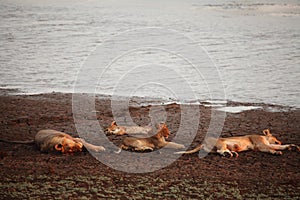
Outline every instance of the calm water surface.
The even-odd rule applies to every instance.
[[[163,1],[143,1],[53,0],[49,1],[27,0],[18,1],[10,0],[0,0],[0,64],[1,68],[0,87],[5,88],[16,88],[25,93],[62,92],[73,92],[76,81],[80,72],[90,54],[98,47],[115,38],[115,47],[122,43],[122,48],[130,50],[130,45],[126,46],[128,38],[117,36],[129,30],[151,27],[159,27],[165,30],[173,30],[178,32],[205,51],[219,70],[219,77],[211,76],[202,77],[195,74],[194,67],[178,56],[166,51],[143,48],[134,50],[127,55],[123,55],[117,59],[109,66],[97,66],[101,69],[109,69],[104,73],[92,71],[87,75],[87,79],[96,75],[100,78],[92,91],[101,94],[114,94],[117,90],[120,95],[162,97],[175,99],[179,97],[181,101],[191,98],[183,84],[182,80],[187,82],[193,93],[193,99],[207,100],[214,99],[214,91],[220,90],[224,91],[224,96],[220,95],[217,99],[227,99],[244,102],[257,102],[272,103],[300,107],[300,11],[300,1],[198,1],[194,0],[182,1],[171,0]],[[180,44],[181,38],[167,37],[185,49],[187,44]],[[210,73],[203,63],[198,69],[201,73]],[[104,54],[109,52],[110,46],[103,45]],[[91,87],[82,87],[83,92],[90,92]],[[149,74],[149,69],[156,72]],[[137,37],[136,44],[141,43]],[[223,81],[220,88],[219,80]],[[151,41],[151,31],[148,40]],[[165,39],[165,35],[160,38]]]

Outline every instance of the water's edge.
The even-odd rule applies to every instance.
[[[123,101],[128,101],[128,105],[131,107],[159,106],[161,106],[172,104],[185,105],[197,105],[206,107],[210,107],[215,110],[228,113],[238,113],[249,110],[263,110],[269,112],[288,112],[294,110],[299,110],[299,108],[294,107],[290,106],[271,104],[264,103],[244,102],[240,102],[228,100],[196,100],[183,102],[177,101],[173,99],[167,99],[147,97],[139,97],[135,96],[131,97],[125,96],[114,96],[102,94],[96,94],[80,93],[80,95],[89,96],[96,98],[100,100]],[[0,88],[0,96],[25,96],[30,97],[36,99],[43,98],[43,99],[50,95],[60,94],[63,95],[72,95],[75,93],[63,93],[59,92],[45,93],[40,93],[32,94],[24,93],[17,89],[6,89]]]

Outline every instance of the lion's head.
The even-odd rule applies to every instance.
[[[265,129],[267,130],[263,130],[264,135],[267,136],[267,139],[270,144],[277,144],[281,145],[282,144],[281,141],[279,141],[276,137],[271,134],[269,129]]]
[[[166,137],[164,138],[168,138],[170,134],[170,132],[166,124],[162,122],[162,124],[161,122],[158,126],[158,132],[157,133],[161,136]]]
[[[63,137],[61,141],[57,144],[56,144],[54,148],[55,148],[55,150],[60,152],[63,153],[71,153],[78,152],[82,151],[83,145],[81,142],[77,142],[71,139],[64,137]]]
[[[113,121],[110,126],[106,128],[105,133],[108,134],[115,134],[119,135],[124,134],[125,131],[124,128],[119,127],[116,122],[117,121]]]

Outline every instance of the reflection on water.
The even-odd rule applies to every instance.
[[[281,104],[300,107],[299,96],[299,82],[300,78],[299,53],[300,34],[299,30],[300,6],[299,1],[284,1],[280,0],[266,1],[232,1],[224,3],[223,1],[170,1],[115,1],[77,0],[72,2],[65,0],[44,1],[32,0],[19,1],[3,0],[0,4],[0,63],[1,67],[0,86],[6,88],[18,88],[25,92],[33,93],[57,91],[62,92],[72,92],[78,71],[92,51],[100,44],[121,32],[131,29],[147,27],[161,27],[175,30],[190,38],[196,43],[205,48],[211,58],[219,68],[227,99],[245,102],[260,102]],[[195,98],[208,101],[211,97],[210,91],[216,89],[212,78],[208,80],[195,78],[194,74],[189,65],[180,61],[178,57],[158,51],[152,52],[141,50],[119,59],[112,67],[116,72],[125,74],[132,71],[132,67],[138,67],[145,58],[151,68],[151,60],[161,61],[162,73],[166,73],[173,65],[175,71],[180,71],[179,76],[188,81],[195,94]],[[167,92],[158,84],[146,84],[133,91],[124,89],[124,94],[131,95],[176,98],[176,93],[184,93],[176,76],[167,77],[163,76],[165,85],[178,85],[178,91]],[[114,74],[113,71],[101,77],[101,85],[97,85],[97,92],[104,94],[113,94],[115,87],[112,82]],[[140,70],[136,77],[144,76]]]

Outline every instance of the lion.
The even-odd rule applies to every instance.
[[[118,126],[116,122],[117,121],[113,121],[110,126],[106,129],[106,133],[109,134],[121,135],[128,134],[147,134],[153,129],[149,126],[144,126],[146,127],[138,126]]]
[[[217,138],[210,137],[205,140],[204,143],[199,145],[192,150],[186,151],[175,152],[175,154],[191,154],[199,151],[202,149],[207,152],[211,151],[213,153],[217,153],[223,156],[225,156],[227,152],[231,158],[234,154],[237,158],[239,152],[250,150],[257,150],[257,151],[270,153],[276,155],[282,155],[282,152],[279,150],[290,150],[295,149],[300,151],[300,147],[296,145],[292,144],[288,144],[284,145],[275,137],[271,133],[269,129],[265,129],[267,130],[263,130],[264,135],[249,135],[233,137],[223,138],[215,139]]]
[[[45,130],[40,130],[35,136],[34,140],[26,141],[9,141],[0,139],[2,140],[0,141],[12,143],[29,144],[35,144],[41,152],[60,152],[65,154],[70,153],[81,152],[83,149],[83,147],[95,152],[105,151],[105,148],[101,146],[98,146],[91,144],[80,138],[75,138],[67,134],[59,131],[47,129]]]
[[[115,153],[120,153],[122,149],[126,150],[131,149],[135,151],[153,151],[154,149],[158,149],[163,147],[175,149],[182,149],[186,147],[184,145],[173,142],[169,142],[164,139],[168,138],[170,134],[170,132],[168,128],[165,123],[160,123],[158,126],[158,130],[156,134],[148,138],[146,138],[126,137],[123,141],[122,145],[120,147],[119,151]]]

